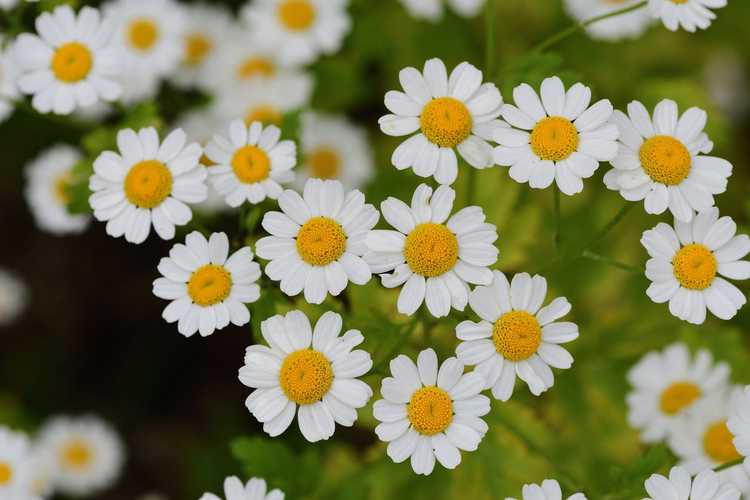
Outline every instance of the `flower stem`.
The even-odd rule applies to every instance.
[[[556,250],[559,252],[561,245],[562,236],[561,227],[561,214],[560,197],[560,193],[559,189],[556,184],[553,189],[554,197],[554,207],[555,229],[554,242]]]
[[[622,270],[638,274],[642,274],[643,270],[631,265],[617,261],[608,257],[598,254],[587,249],[584,249],[582,253],[582,257],[594,261],[604,263]]]
[[[738,465],[742,464],[745,459],[742,457],[725,463],[713,469],[716,472],[718,472],[732,467]]]
[[[626,201],[622,207],[615,215],[583,248],[584,251],[592,247],[606,236],[625,216],[634,205],[634,203],[628,202]]]

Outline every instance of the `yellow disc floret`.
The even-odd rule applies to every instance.
[[[464,103],[452,97],[442,97],[433,99],[424,106],[420,118],[420,124],[422,132],[429,141],[442,147],[455,147],[469,137],[473,124],[472,116]]]
[[[672,262],[674,275],[682,287],[693,290],[703,290],[709,287],[712,283],[717,273],[718,264],[714,255],[708,248],[701,244],[691,244],[683,247],[674,255]]]
[[[444,390],[434,386],[426,386],[414,392],[407,407],[407,412],[408,418],[416,431],[421,434],[430,436],[445,431],[451,423],[453,419],[453,412],[452,401],[448,393]]]
[[[692,162],[690,153],[683,143],[672,137],[663,135],[652,137],[644,142],[639,151],[640,162],[644,171],[653,181],[668,185],[676,185],[681,183],[690,173]]]
[[[292,31],[302,31],[307,29],[314,23],[316,16],[316,11],[314,5],[308,0],[283,0],[278,7],[278,16],[283,25],[288,29]]]
[[[459,247],[456,235],[445,226],[441,224],[431,223],[423,223],[416,226],[407,236],[404,247],[404,255],[407,263],[413,272],[426,277],[440,276],[454,267],[458,258]]]
[[[13,478],[13,470],[11,466],[6,462],[0,461],[0,486],[9,485]]]
[[[72,180],[72,172],[68,170],[61,173],[57,176],[53,185],[53,194],[58,201],[65,205],[69,204],[71,201],[71,197],[68,190]]]
[[[288,398],[298,404],[310,404],[320,401],[330,388],[333,381],[333,371],[330,361],[320,352],[310,349],[302,349],[289,354],[283,361],[279,374],[280,386]]]
[[[733,443],[734,437],[726,425],[726,420],[721,420],[710,425],[705,432],[703,438],[703,444],[705,453],[716,462],[720,464],[726,463],[740,458],[741,456],[737,451]]]
[[[701,396],[701,390],[697,385],[691,382],[680,381],[672,384],[663,391],[660,398],[660,407],[663,413],[670,415],[675,415],[679,413],[684,409],[688,407]]]
[[[247,145],[235,151],[231,164],[235,174],[240,181],[246,184],[250,184],[259,182],[268,178],[271,164],[268,156],[265,151],[256,146]]]
[[[211,264],[207,264],[193,272],[188,282],[187,287],[188,294],[193,302],[200,306],[206,307],[214,305],[223,301],[229,296],[232,288],[232,280],[231,275],[223,266]]]
[[[242,62],[237,69],[237,77],[241,80],[248,80],[257,77],[267,77],[272,76],[275,72],[275,68],[273,62],[266,58],[262,57],[251,57]]]
[[[310,172],[312,177],[322,179],[335,179],[338,175],[340,167],[340,159],[338,153],[332,149],[325,147],[321,147],[312,151],[308,155],[308,161]]]
[[[93,453],[88,444],[81,440],[72,440],[63,447],[61,454],[62,463],[65,468],[70,469],[79,470],[86,469],[90,464],[93,458]]]
[[[538,122],[532,130],[530,139],[531,147],[536,156],[543,160],[554,161],[561,161],[567,158],[578,149],[579,141],[579,137],[578,132],[574,124],[566,118],[557,116],[552,116],[543,119]]]
[[[161,162],[154,160],[146,160],[136,164],[131,168],[124,181],[124,189],[126,196],[131,203],[141,208],[153,208],[161,204],[169,195],[172,190],[173,179],[170,170]]]
[[[302,259],[309,264],[315,266],[324,266],[339,259],[346,249],[347,238],[342,226],[337,222],[327,217],[320,216],[309,219],[300,229],[297,235],[296,244],[297,251]]]
[[[276,107],[269,105],[261,105],[251,109],[246,113],[244,121],[248,126],[254,122],[260,122],[264,124],[268,124],[281,125],[283,118],[282,112]]]
[[[51,63],[51,69],[57,79],[69,83],[74,83],[86,78],[93,66],[93,59],[92,54],[88,47],[78,42],[70,42],[62,45],[55,50]]]
[[[493,327],[493,335],[492,339],[497,352],[505,358],[514,361],[519,361],[527,359],[536,353],[541,343],[541,327],[536,317],[525,311],[511,311],[502,315],[495,323]]]
[[[203,63],[204,60],[211,51],[213,47],[212,41],[204,35],[200,33],[193,33],[186,36],[185,41],[185,48],[184,61],[189,66],[197,66]]]
[[[130,43],[134,48],[140,51],[148,51],[155,45],[159,38],[159,29],[157,25],[152,19],[143,17],[145,18],[138,18],[132,21],[129,26],[127,35]]]

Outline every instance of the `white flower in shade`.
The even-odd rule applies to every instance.
[[[51,450],[36,445],[31,447],[28,462],[27,486],[31,493],[41,498],[50,498],[54,492],[54,485],[55,479],[58,473],[57,468],[57,461]]]
[[[229,241],[226,233],[213,233],[208,240],[200,233],[195,231],[187,235],[185,244],[175,244],[168,256],[161,259],[158,269],[162,276],[153,282],[153,293],[158,297],[172,301],[163,311],[163,318],[169,323],[178,322],[178,332],[189,338],[199,330],[201,336],[208,336],[218,329],[223,329],[231,323],[241,327],[249,322],[250,315],[245,304],[257,301],[260,296],[260,287],[255,283],[260,277],[260,267],[253,259],[253,253],[247,245],[229,256]]]
[[[750,461],[747,457],[750,457],[750,386],[746,386],[742,394],[737,396],[734,406],[731,408],[731,412],[727,422],[727,426],[733,436],[733,444],[738,453],[745,458],[744,464],[746,470],[750,471]]]
[[[8,48],[0,49],[0,122],[4,121],[13,113],[14,107],[14,101],[19,97],[20,93],[16,82],[18,70],[13,51],[12,44]],[[0,46],[4,41],[2,35],[0,35]]]
[[[26,185],[25,196],[37,224],[43,230],[59,235],[79,233],[86,229],[90,221],[90,215],[74,215],[69,213],[67,206],[70,201],[69,186],[74,177],[73,168],[82,158],[80,152],[75,148],[65,145],[56,145],[43,152],[34,160],[25,167]]]
[[[392,136],[411,136],[395,149],[391,159],[393,165],[400,170],[412,168],[415,174],[421,177],[433,177],[441,184],[452,184],[457,178],[457,159],[455,150],[473,167],[481,169],[492,165],[492,148],[487,141],[493,138],[495,130],[504,126],[498,119],[503,99],[494,83],[482,83],[483,73],[468,62],[461,63],[448,75],[444,63],[436,58],[425,62],[423,73],[411,66],[400,71],[399,78],[404,92],[390,91],[385,94],[385,105],[391,113],[378,119],[380,127],[385,134]]]
[[[17,85],[23,93],[33,95],[32,106],[41,113],[69,114],[77,108],[91,106],[100,100],[113,101],[120,97],[122,89],[115,79],[122,69],[120,56],[113,42],[114,26],[107,20],[101,20],[99,10],[89,7],[83,7],[77,16],[69,5],[58,6],[53,12],[43,12],[36,20],[37,36],[26,32],[18,36],[13,48],[19,71]]]
[[[527,484],[523,486],[521,500],[563,500],[562,491],[558,481],[551,479],[546,479],[540,485],[536,484]],[[567,497],[567,500],[587,500],[586,496],[582,493],[577,493]],[[506,500],[517,500],[513,498],[506,498]]]
[[[238,477],[228,477],[224,483],[225,500],[284,500],[284,493],[277,489],[267,491],[266,481],[259,478],[251,478],[245,486]],[[219,497],[211,493],[205,493],[199,500],[223,500]]]
[[[346,192],[339,181],[309,179],[305,186],[303,196],[292,190],[285,190],[279,197],[278,202],[282,212],[271,211],[265,214],[261,226],[272,235],[260,239],[256,246],[257,256],[271,261],[265,266],[265,273],[272,281],[280,281],[280,288],[286,295],[295,296],[304,291],[305,301],[314,304],[322,303],[328,293],[336,297],[345,289],[349,281],[362,286],[371,279],[371,270],[362,257],[367,250],[365,239],[379,219],[379,214],[375,207],[365,203],[365,196],[358,190]]]
[[[438,368],[438,359],[433,349],[425,349],[419,353],[416,366],[406,355],[400,355],[390,362],[391,377],[382,379],[381,392],[383,398],[375,402],[373,409],[375,418],[381,422],[374,430],[382,441],[388,442],[387,454],[397,464],[410,458],[412,468],[416,474],[427,475],[432,473],[436,459],[446,469],[454,469],[461,461],[460,451],[475,451],[488,429],[487,424],[480,418],[490,412],[490,399],[480,393],[484,387],[484,381],[478,371],[464,374],[464,365],[454,357],[447,358]]]
[[[24,434],[13,431],[6,427],[0,426],[0,498],[11,500],[32,500],[29,496],[29,457],[29,440]]]
[[[698,29],[706,29],[717,16],[711,9],[718,9],[727,6],[727,0],[649,0],[648,4],[648,8],[654,18],[660,19],[666,28],[672,31],[677,31],[680,27],[689,32],[694,32]]]
[[[653,22],[652,17],[647,9],[640,8],[634,11],[596,22],[586,27],[586,31],[592,38],[613,41],[629,38],[638,38]],[[570,16],[581,22],[585,21],[594,17],[611,13],[637,4],[640,0],[565,0],[564,5]]]
[[[690,473],[682,467],[673,467],[668,477],[653,473],[645,482],[645,488],[649,496],[646,500],[739,500],[741,493],[735,486],[722,480],[719,474],[711,470],[703,470],[692,479]]]
[[[401,0],[401,2],[409,13],[415,18],[428,20],[434,22],[438,21],[443,18],[444,10],[444,4],[448,4],[455,13],[463,17],[473,17],[479,14],[484,6],[486,0]]]
[[[713,146],[703,131],[707,118],[705,111],[691,107],[679,118],[677,104],[673,100],[664,99],[656,106],[652,120],[644,106],[638,100],[628,104],[628,116],[618,110],[614,112],[611,122],[618,126],[620,133],[620,146],[618,154],[611,162],[614,168],[605,174],[604,181],[609,190],[618,190],[625,199],[631,201],[643,200],[646,212],[659,215],[669,209],[677,220],[689,222],[696,211],[701,211],[714,206],[714,195],[722,193],[726,190],[727,178],[732,174],[732,165],[725,160],[700,154],[710,152]]]
[[[232,26],[232,20],[228,11],[222,6],[209,3],[199,3],[185,6],[185,26],[182,35],[182,56],[181,63],[173,76],[173,80],[180,86],[199,86],[204,87],[209,80],[218,76],[207,73],[211,62],[221,56],[222,41]]]
[[[607,123],[614,110],[609,100],[603,99],[590,106],[591,89],[578,82],[566,90],[559,77],[550,77],[542,82],[539,96],[529,84],[518,85],[513,92],[515,105],[505,104],[502,108],[502,116],[513,128],[498,128],[494,139],[500,144],[494,151],[495,162],[502,166],[509,166],[509,177],[520,183],[528,183],[531,188],[543,189],[555,182],[562,193],[570,196],[583,191],[583,179],[591,177],[598,168],[600,162],[614,159],[618,150],[618,131],[615,125]]]
[[[358,189],[374,175],[374,155],[365,130],[342,116],[305,113],[301,119],[300,145],[302,152],[301,168],[299,172],[297,187],[301,189],[308,178],[337,179],[348,189]]]
[[[206,147],[205,155],[215,164],[208,169],[211,183],[218,194],[224,197],[229,206],[238,207],[246,201],[256,205],[267,198],[277,199],[283,190],[282,185],[291,182],[294,178],[293,168],[296,164],[296,144],[290,140],[280,141],[281,131],[276,125],[269,125],[264,128],[261,122],[254,122],[248,126],[241,120],[234,120],[228,127],[228,138],[217,134]]]
[[[11,9],[17,5],[18,1],[19,0],[0,0],[0,8],[7,10]]]
[[[0,268],[0,326],[6,326],[12,324],[25,309],[29,300],[29,294],[27,285],[14,274],[5,269]]]
[[[349,0],[258,0],[246,6],[242,13],[248,25],[249,30],[257,34],[258,38],[275,47],[282,62],[291,65],[302,65],[314,62],[319,57],[324,54],[333,54],[340,49],[344,38],[351,28],[351,20],[347,11]]]
[[[731,319],[746,302],[745,296],[739,289],[724,278],[743,280],[750,278],[750,262],[741,260],[750,250],[750,238],[746,235],[735,235],[737,226],[729,216],[719,217],[718,208],[712,208],[700,213],[687,224],[675,219],[674,228],[665,223],[660,223],[654,228],[643,233],[641,242],[651,257],[646,264],[646,276],[652,282],[646,293],[656,303],[669,302],[669,310],[672,315],[694,324],[702,324],[706,316],[706,308],[720,319]]]
[[[443,184],[434,191],[423,183],[414,192],[410,207],[400,200],[390,197],[380,205],[384,218],[395,230],[374,230],[367,238],[368,253],[364,256],[374,274],[380,274],[383,286],[393,288],[403,285],[397,302],[398,312],[411,315],[424,303],[431,314],[436,317],[447,316],[452,308],[462,312],[469,300],[469,284],[486,285],[492,281],[492,272],[487,268],[496,262],[499,252],[493,244],[498,237],[495,225],[485,223],[485,215],[479,206],[465,207],[451,216],[455,194],[453,189]]]
[[[642,442],[653,443],[661,441],[667,437],[677,421],[682,418],[691,407],[707,395],[723,390],[727,383],[730,369],[726,363],[714,363],[711,353],[706,350],[699,350],[693,358],[684,343],[669,345],[662,353],[657,351],[648,353],[635,365],[629,371],[627,377],[632,389],[626,396],[629,424],[640,431]]]
[[[78,418],[60,417],[51,420],[40,431],[38,446],[48,449],[56,458],[58,472],[55,479],[55,490],[67,495],[75,496],[92,495],[112,486],[120,476],[125,454],[123,444],[119,436],[107,423],[96,417],[90,416]]]
[[[358,330],[348,330],[341,337],[342,317],[330,311],[323,314],[312,329],[308,318],[300,311],[292,311],[283,316],[277,315],[261,322],[261,332],[268,345],[253,345],[247,348],[244,365],[239,371],[239,379],[244,385],[257,389],[246,399],[246,406],[256,419],[263,424],[263,430],[273,437],[280,435],[289,427],[296,413],[301,434],[310,442],[326,440],[333,436],[336,423],[350,428],[357,419],[357,409],[364,407],[372,395],[371,387],[358,379],[370,370],[372,363],[370,354],[363,350],[351,350],[365,340]]]
[[[490,285],[476,287],[469,296],[469,304],[474,312],[480,316],[481,322],[464,321],[457,326],[456,335],[462,341],[456,349],[458,359],[468,365],[476,365],[477,370],[483,375],[486,385],[496,399],[507,401],[513,393],[516,376],[525,382],[536,397],[554,385],[554,376],[550,367],[566,370],[572,366],[573,358],[561,344],[575,340],[579,335],[577,324],[569,322],[555,322],[571,310],[571,306],[565,297],[555,298],[548,306],[542,307],[547,291],[547,281],[538,274],[532,277],[527,273],[516,274],[510,283],[501,271],[493,271],[494,279]]]
[[[151,225],[162,239],[173,239],[175,232],[175,225],[186,225],[192,219],[192,212],[186,203],[199,203],[207,197],[206,170],[199,162],[203,150],[197,142],[186,145],[186,133],[180,129],[174,130],[160,143],[156,130],[150,127],[142,129],[137,133],[131,129],[120,130],[117,135],[119,154],[111,151],[104,151],[94,162],[94,172],[88,185],[93,192],[89,200],[96,220],[107,221],[106,232],[113,237],[125,236],[127,242],[142,243],[149,236]]]

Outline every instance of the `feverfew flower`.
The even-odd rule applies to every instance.
[[[522,500],[562,500],[562,491],[558,481],[551,479],[546,479],[540,485],[536,484],[525,484],[522,490]],[[582,493],[577,493],[568,497],[567,500],[587,500],[586,496]],[[506,500],[517,500],[513,498],[506,498]]]
[[[653,23],[652,17],[647,9],[641,8],[634,11],[596,22],[586,27],[586,31],[592,38],[613,41],[629,38],[638,38]],[[611,13],[637,4],[640,0],[565,0],[564,4],[569,14],[579,22],[585,21],[594,17]]]
[[[750,457],[750,386],[746,386],[741,395],[738,395],[727,422],[727,426],[733,436],[733,444],[739,454],[745,457],[745,468],[750,471],[750,462],[747,457]]]
[[[267,491],[266,481],[259,478],[251,478],[244,486],[238,477],[228,477],[224,483],[225,500],[284,500],[284,493],[277,489]],[[205,493],[199,500],[223,500],[219,497],[211,493]]]
[[[0,122],[4,121],[13,113],[14,107],[13,101],[19,97],[20,93],[16,82],[18,70],[13,51],[13,46],[11,45],[4,49],[0,49]],[[0,34],[0,46],[3,42],[3,38]]]
[[[222,6],[209,3],[200,3],[184,6],[186,24],[182,36],[183,49],[181,63],[174,75],[173,79],[178,85],[207,87],[208,82],[219,76],[208,72],[211,62],[221,56],[222,48],[222,40],[226,35],[232,25],[232,20],[228,11]]]
[[[654,18],[661,20],[665,27],[672,31],[676,31],[680,27],[689,32],[694,32],[698,29],[706,29],[717,16],[711,9],[724,8],[727,4],[727,0],[649,0],[648,8]]]
[[[230,85],[218,92],[215,108],[217,115],[227,122],[241,117],[249,127],[255,121],[268,125],[272,124],[281,127],[283,120],[284,114],[292,112],[306,105],[309,101],[312,91],[312,79],[307,75],[300,75],[296,77],[265,79],[256,79],[240,84]]]
[[[436,22],[443,18],[444,11],[444,4],[448,4],[455,13],[463,17],[473,17],[480,13],[484,5],[486,0],[401,0],[401,2],[409,13],[415,18],[428,20],[432,22]]]
[[[702,471],[693,479],[687,470],[681,467],[673,467],[668,477],[653,473],[645,482],[645,488],[649,496],[646,500],[738,500],[741,492],[732,484],[722,481],[720,475],[709,469]]]
[[[27,285],[22,281],[13,273],[0,267],[0,326],[6,326],[11,324],[23,311],[26,307],[28,302],[29,294]]]
[[[28,438],[23,434],[15,432],[6,427],[0,426],[0,498],[12,500],[17,499],[29,499],[29,446]]]

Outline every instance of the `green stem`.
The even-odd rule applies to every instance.
[[[743,457],[727,462],[713,469],[716,473],[717,472],[742,464],[744,460],[744,457]]]
[[[594,261],[604,263],[622,270],[638,274],[642,274],[643,270],[631,265],[617,261],[608,257],[595,253],[589,250],[585,249],[582,253],[582,257]]]
[[[624,217],[634,205],[634,203],[626,201],[622,207],[608,223],[582,248],[585,250],[591,248],[605,237]]]
[[[556,184],[553,189],[554,197],[554,208],[555,228],[555,232],[554,239],[555,247],[559,252],[561,245],[562,238],[561,225],[561,214],[560,197],[560,193],[559,189]]]
[[[485,8],[485,75],[492,75],[494,70],[495,56],[495,35],[496,13],[496,0],[487,0]]]

